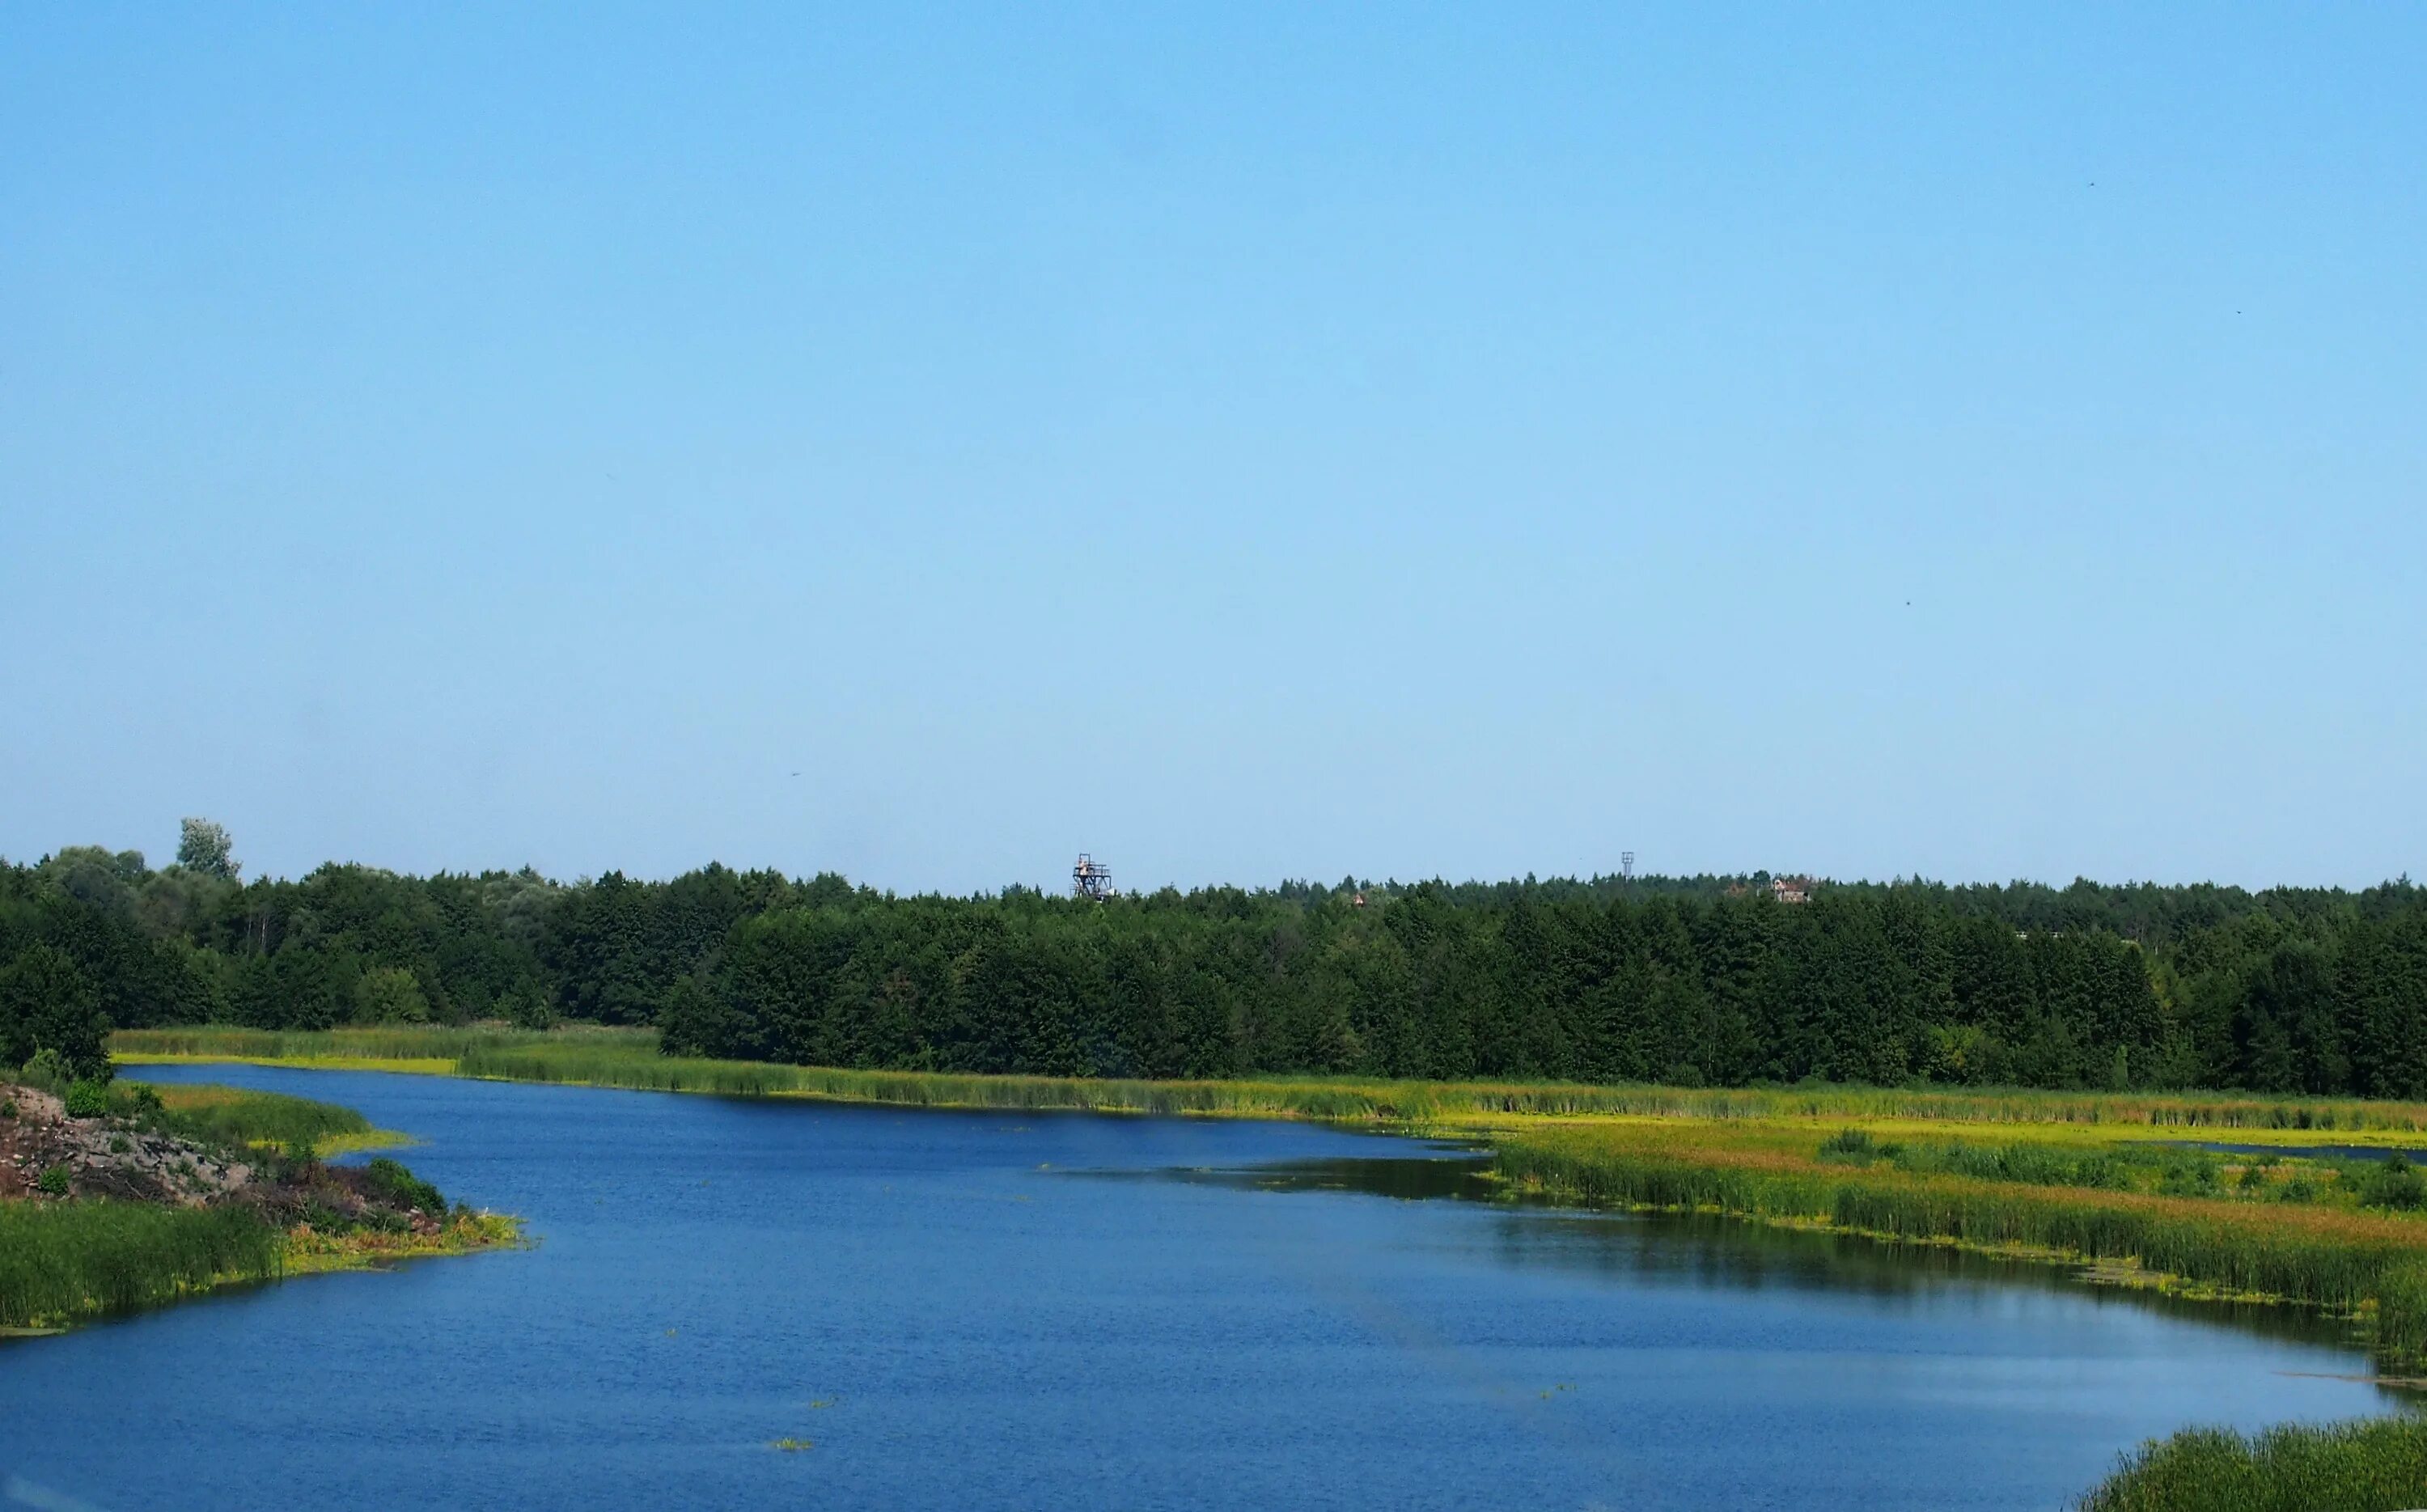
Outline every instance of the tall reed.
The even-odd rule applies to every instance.
[[[210,1145],[236,1146],[273,1145],[289,1149],[307,1147],[323,1154],[369,1144],[377,1133],[365,1116],[351,1108],[287,1095],[222,1086],[171,1083],[151,1088],[163,1104],[154,1120],[169,1131]]]
[[[93,1200],[64,1202],[0,1201],[0,1327],[36,1327],[165,1302],[220,1280],[267,1278],[280,1274],[285,1236],[255,1212],[238,1208],[193,1209]]]
[[[2427,1104],[2273,1097],[2255,1094],[2175,1094],[1838,1086],[1727,1089],[1549,1082],[1417,1081],[1268,1075],[1222,1081],[1154,1081],[834,1068],[659,1056],[653,1032],[580,1026],[545,1032],[431,1027],[280,1032],[218,1027],[119,1032],[112,1048],[125,1057],[266,1060],[310,1064],[419,1063],[411,1067],[508,1079],[749,1095],[794,1094],[932,1105],[1259,1114],[1414,1121],[1445,1116],[1629,1116],[1707,1120],[1823,1119],[1918,1120],[2152,1129],[2427,1133]]]
[[[1684,1130],[1579,1127],[1507,1130],[1495,1135],[1497,1171],[1510,1181],[1590,1204],[1708,1211],[1775,1221],[1818,1223],[1891,1239],[2057,1252],[2096,1261],[2126,1263],[2214,1292],[2287,1299],[2369,1320],[2380,1353],[2406,1364],[2427,1358],[2427,1225],[2413,1219],[2295,1204],[2262,1205],[2073,1187],[2061,1188],[1872,1167],[1825,1166],[1763,1146],[1735,1147]]]
[[[2382,1512],[2427,1505],[2427,1417],[2405,1416],[2323,1425],[2287,1425],[2250,1438],[2225,1429],[2193,1429],[2147,1444],[2126,1457],[2112,1476],[2076,1504],[2080,1512]]]

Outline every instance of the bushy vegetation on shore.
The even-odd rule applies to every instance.
[[[2390,1512],[2427,1505],[2427,1416],[2408,1415],[2329,1425],[2287,1425],[2252,1437],[2222,1429],[2194,1429],[2151,1443],[2130,1455],[2110,1478],[2076,1504],[2080,1512]]]
[[[559,1019],[662,1028],[668,1050],[711,1058],[876,1069],[1217,1081],[1280,1075],[1735,1085],[1807,1080],[2115,1090],[2209,1086],[2311,1097],[2427,1097],[2427,893],[2404,881],[2356,893],[2301,889],[1821,884],[1802,904],[1774,902],[1762,877],[1213,888],[1083,902],[1017,888],[975,898],[892,897],[823,876],[806,881],[713,867],[660,884],[609,876],[565,886],[528,873],[416,878],[331,865],[299,881],[240,881],[222,837],[157,872],[133,854],[70,849],[32,866],[0,866],[0,967],[17,973],[0,1002],[70,1003],[75,1011],[0,1036],[71,1038],[90,1027],[215,1022],[274,1030]]]
[[[218,1086],[155,1086],[122,1081],[108,1086],[76,1081],[69,1088],[99,1092],[98,1102],[64,1097],[36,1083],[0,1084],[0,1329],[43,1328],[153,1305],[220,1285],[415,1255],[454,1253],[513,1241],[518,1232],[513,1221],[448,1206],[439,1192],[393,1160],[376,1159],[364,1167],[327,1166],[319,1158],[334,1149],[393,1142],[352,1110],[300,1097]]]

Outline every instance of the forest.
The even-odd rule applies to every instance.
[[[2405,879],[2359,891],[2196,886],[1816,884],[1806,903],[1777,902],[1765,875],[1218,886],[1083,902],[1018,887],[969,897],[894,896],[826,873],[806,880],[712,865],[660,883],[611,873],[568,884],[524,872],[413,876],[331,863],[300,879],[243,880],[223,830],[189,821],[177,862],[154,870],[138,853],[72,847],[27,865],[0,861],[0,1065],[49,1049],[74,1066],[98,1067],[107,1029],[206,1023],[306,1030],[350,1023],[655,1024],[667,1052],[854,1067],[1161,1078],[1284,1072],[1734,1085],[1810,1081],[2219,1089],[2427,1097],[2427,894]]]

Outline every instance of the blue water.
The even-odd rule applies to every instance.
[[[1422,1195],[1474,1185],[1430,1146],[1286,1124],[919,1113],[346,1073],[215,1067],[147,1071],[158,1080],[233,1081],[342,1101],[426,1141],[405,1158],[453,1197],[527,1215],[536,1248],[289,1281],[0,1349],[0,1486],[95,1507],[1004,1508],[2054,1508],[2102,1475],[2122,1448],[2193,1421],[2259,1424],[2381,1411],[2393,1404],[2334,1329],[2264,1312],[2236,1316],[2073,1285],[2040,1271],[1716,1223],[1567,1213]]]

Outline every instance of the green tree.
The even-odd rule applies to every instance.
[[[241,869],[233,856],[231,836],[223,826],[201,817],[187,817],[181,822],[181,837],[176,862],[190,871],[218,880],[231,882],[238,880]]]
[[[382,1024],[428,1022],[431,1016],[427,999],[413,973],[400,967],[385,967],[364,972],[354,989],[355,1017],[359,1022]]]
[[[106,1049],[108,1022],[101,1011],[100,997],[90,979],[70,955],[53,946],[39,944],[24,949],[0,973],[0,1063],[13,1069],[44,1049],[54,1052],[77,1079],[106,1080],[112,1071]]]

